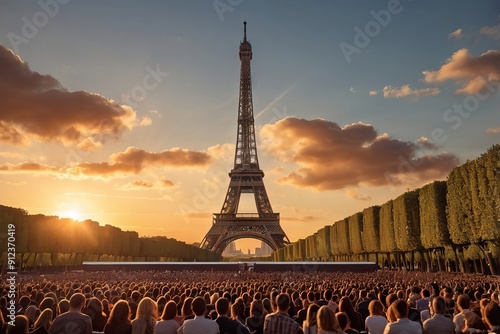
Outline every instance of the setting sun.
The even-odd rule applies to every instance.
[[[55,212],[53,213],[61,218],[70,218],[76,221],[80,221],[84,220],[83,216],[79,211],[75,210],[69,210],[60,212]]]

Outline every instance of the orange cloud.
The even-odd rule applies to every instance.
[[[399,88],[394,87],[390,86],[384,86],[383,92],[384,98],[397,98],[410,97],[415,100],[421,97],[428,96],[433,96],[438,95],[440,91],[439,88],[410,89],[410,85],[406,84],[408,85],[403,85]]]
[[[369,200],[373,199],[372,198],[371,196],[364,194],[361,193],[355,189],[347,189],[346,194],[349,197],[355,199],[364,201]]]
[[[480,30],[480,34],[488,36],[494,39],[500,39],[500,25],[496,25],[498,26],[490,26],[492,27],[486,26],[481,28]]]
[[[448,35],[448,39],[459,39],[463,37],[462,33],[462,29],[457,29]]]
[[[336,123],[321,119],[308,120],[288,117],[273,124],[266,125],[261,129],[262,145],[268,152],[286,161],[294,162],[300,166],[286,176],[279,179],[280,182],[321,191],[339,189],[361,185],[380,186],[390,184],[395,185],[410,180],[414,182],[423,182],[444,177],[458,162],[457,156],[444,153],[436,154],[428,153],[438,148],[428,142],[423,143],[419,142],[413,143],[390,138],[387,134],[379,135],[372,125],[361,123],[352,124],[341,127]]]
[[[4,165],[0,165],[0,171],[7,172],[27,173],[31,173],[35,172],[38,174],[55,174],[59,173],[59,168],[52,166],[50,166],[33,162],[24,162],[17,164],[12,164],[8,163]]]
[[[486,133],[491,134],[500,134],[500,127],[495,127],[497,128],[488,128],[486,131]]]
[[[0,172],[9,172],[13,173],[26,172],[46,173],[57,175],[63,177],[89,178],[106,178],[136,175],[147,169],[156,168],[202,168],[208,166],[211,162],[211,158],[208,153],[199,151],[192,151],[184,149],[176,148],[159,152],[150,152],[132,147],[128,147],[125,151],[114,154],[110,156],[109,162],[86,162],[64,167],[49,166],[31,162],[26,162],[14,165],[10,164],[0,165]],[[161,181],[162,187],[175,186],[171,181],[166,179]],[[137,183],[131,185],[136,187],[141,185]],[[146,185],[143,182],[142,187]]]
[[[183,168],[204,167],[208,166],[211,161],[210,155],[205,152],[196,151],[192,151],[185,149],[175,148],[159,152],[150,152],[133,147],[128,147],[125,151],[114,154],[110,156],[110,162],[102,162],[96,163],[92,162],[82,163],[78,164],[67,169],[67,173],[80,177],[110,177],[120,175],[129,175],[138,174],[144,170],[150,168],[173,167]]]
[[[428,83],[442,83],[451,80],[464,86],[456,91],[457,94],[474,94],[485,88],[487,84],[500,81],[500,50],[491,50],[484,53],[477,57],[472,56],[467,49],[464,48],[454,53],[451,58],[447,59],[445,64],[437,71],[424,71],[424,81]]]
[[[117,137],[125,130],[131,128],[136,125],[136,114],[130,107],[120,105],[100,95],[83,91],[70,92],[63,87],[58,80],[49,75],[43,75],[31,70],[27,64],[10,50],[0,45],[0,111],[0,141],[14,145],[25,145],[34,140],[39,141],[54,141],[63,143],[67,145],[81,143],[82,139],[92,136],[101,140],[103,136],[110,135]]]

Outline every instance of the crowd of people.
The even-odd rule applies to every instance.
[[[10,287],[3,279],[0,288],[0,333],[38,333],[163,334],[218,333],[222,334],[277,333],[304,333],[308,334],[355,333],[387,334],[402,333],[454,334],[461,333],[500,333],[500,277],[447,273],[434,273],[395,271],[382,271],[363,273],[288,272],[284,273],[224,272],[201,272],[119,271],[115,272],[71,272],[47,275],[33,274],[18,275],[15,301],[9,298]],[[11,317],[11,308],[15,308],[15,315]]]

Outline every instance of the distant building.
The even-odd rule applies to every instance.
[[[260,256],[265,256],[270,255],[273,251],[271,247],[266,243],[265,242],[261,242],[260,253],[259,257]]]
[[[257,256],[261,256],[261,249],[260,247],[256,247],[255,250],[255,255]]]

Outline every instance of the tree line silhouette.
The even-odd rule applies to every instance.
[[[90,220],[78,222],[68,218],[60,218],[56,216],[47,216],[39,214],[31,215],[24,209],[14,208],[0,205],[0,245],[7,245],[8,233],[8,224],[14,224],[15,231],[16,264],[25,267],[32,267],[42,265],[63,266],[78,265],[85,261],[221,261],[221,255],[171,238],[162,236],[150,237],[139,237],[136,231],[123,231],[119,228],[110,225],[100,226],[98,222]],[[7,246],[2,251],[2,264],[7,263]]]

